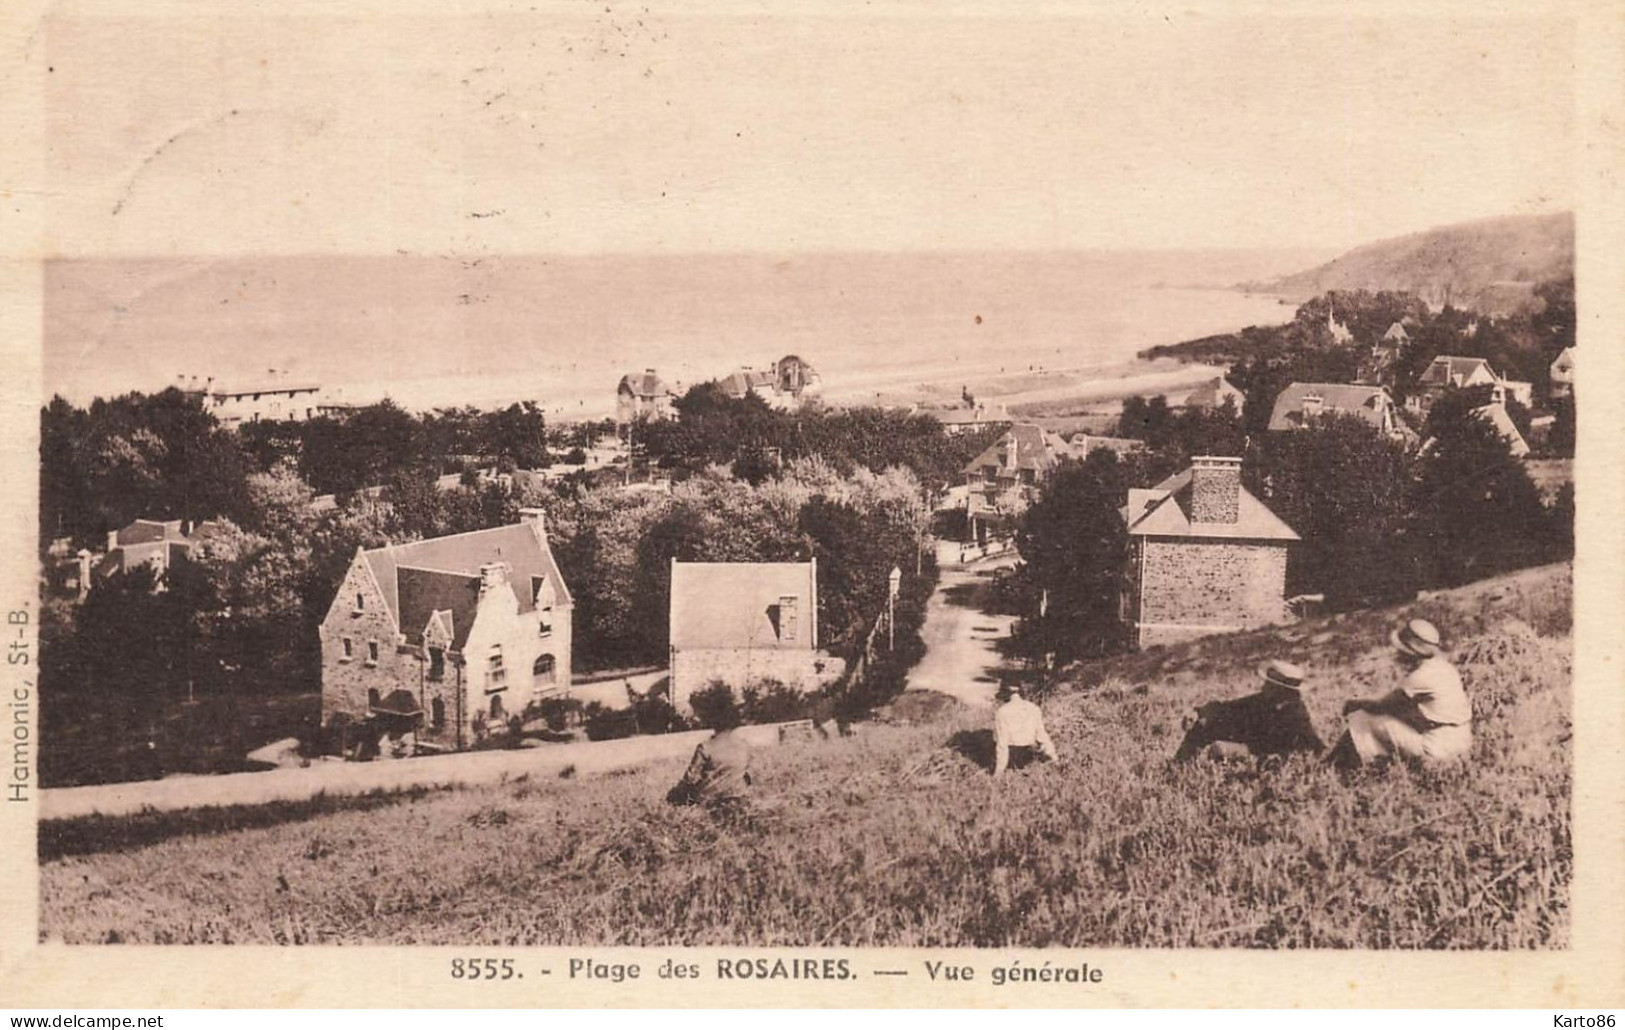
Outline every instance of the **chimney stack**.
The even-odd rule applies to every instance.
[[[1241,457],[1197,456],[1192,459],[1191,480],[1192,485],[1190,518],[1192,522],[1235,524],[1239,519],[1239,495],[1241,487]]]
[[[537,535],[545,541],[546,537],[545,522],[545,509],[538,507],[521,507],[518,512],[521,523],[533,526]]]
[[[508,566],[501,562],[486,563],[480,567],[480,594],[482,598],[490,592],[508,583]]]

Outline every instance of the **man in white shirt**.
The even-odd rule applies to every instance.
[[[1386,758],[1403,757],[1431,763],[1467,757],[1471,750],[1471,705],[1457,671],[1445,657],[1440,632],[1428,621],[1414,618],[1389,635],[1397,663],[1407,672],[1399,687],[1380,699],[1351,700],[1343,705],[1349,728],[1329,759],[1347,767]]]
[[[995,763],[994,776],[999,777],[1009,768],[1020,768],[1038,758],[1048,761],[1058,761],[1058,753],[1044,725],[1041,708],[1022,697],[1020,684],[1009,684],[1004,691],[1008,698],[996,711],[994,721]]]

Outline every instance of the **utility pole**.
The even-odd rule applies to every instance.
[[[902,573],[898,567],[894,566],[888,577],[888,623],[889,651],[895,651],[895,603],[899,590]]]

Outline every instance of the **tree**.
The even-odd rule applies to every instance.
[[[1020,574],[1030,594],[1047,598],[1043,612],[1034,612],[1020,621],[1015,643],[1018,650],[1032,657],[1053,653],[1061,662],[1099,656],[1117,651],[1126,643],[1119,615],[1122,570],[1128,553],[1127,529],[1119,511],[1127,489],[1115,454],[1097,450],[1083,462],[1067,461],[1055,469],[1020,523],[1015,542],[1022,559]]]
[[[1423,455],[1411,505],[1415,513],[1412,534],[1414,548],[1428,584],[1454,586],[1538,561],[1551,548],[1545,531],[1550,523],[1536,487],[1495,427],[1463,406],[1440,413],[1437,404],[1427,423],[1431,438]]]
[[[1412,472],[1404,446],[1356,416],[1338,414],[1296,431],[1267,434],[1245,467],[1248,488],[1300,535],[1301,541],[1292,548],[1288,579],[1289,593],[1324,593],[1330,607],[1341,609],[1390,603],[1414,594],[1416,579],[1412,553],[1406,542]]]

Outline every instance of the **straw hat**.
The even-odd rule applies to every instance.
[[[1389,638],[1392,646],[1401,653],[1421,658],[1429,658],[1439,655],[1443,650],[1442,640],[1438,630],[1432,623],[1421,619],[1412,619],[1391,633]]]
[[[1299,692],[1306,677],[1305,670],[1297,664],[1283,660],[1275,659],[1261,665],[1259,671],[1266,683]]]

